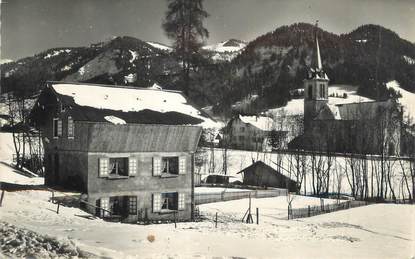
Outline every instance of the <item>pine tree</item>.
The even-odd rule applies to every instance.
[[[164,20],[162,26],[168,38],[172,39],[174,42],[174,48],[178,58],[179,58],[182,63],[182,77],[184,85],[183,88],[185,94],[189,95],[189,84],[191,67],[194,63],[195,56],[198,52],[202,45],[203,40],[209,36],[209,31],[203,26],[203,20],[210,15],[203,9],[203,0],[167,0],[168,4],[168,9]]]

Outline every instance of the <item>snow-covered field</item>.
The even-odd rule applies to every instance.
[[[241,220],[248,207],[248,199],[201,205],[199,210],[207,218],[201,222],[192,223],[188,222],[178,223],[175,229],[174,224],[136,225],[106,222],[99,219],[87,219],[85,212],[75,208],[61,207],[60,213],[56,215],[56,205],[49,202],[50,193],[41,191],[25,191],[21,192],[6,193],[4,203],[0,213],[1,221],[62,240],[68,240],[80,250],[100,256],[116,258],[289,258],[410,258],[415,255],[414,226],[415,207],[408,205],[373,205],[327,214],[305,219],[286,221],[285,216],[287,203],[285,197],[252,199],[252,208],[259,208],[260,215],[259,224],[243,224]],[[293,208],[319,204],[319,200],[307,197],[296,196],[293,202]],[[216,229],[213,219],[216,212],[218,212],[218,226]]]

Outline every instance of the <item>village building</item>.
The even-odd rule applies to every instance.
[[[283,188],[287,189],[291,192],[297,192],[297,184],[295,181],[284,175],[270,166],[259,160],[255,162],[249,166],[237,173],[242,174],[243,178],[243,185],[255,186],[266,187]]]
[[[318,40],[316,35],[316,47],[312,66],[308,72],[307,77],[304,81],[304,133],[292,140],[289,144],[289,149],[301,149],[328,152],[353,153],[366,154],[382,154],[395,155],[401,153],[401,133],[402,111],[393,100],[351,103],[335,104],[329,103],[328,89],[329,79],[327,75],[323,69]]]
[[[211,123],[211,119],[189,104],[181,92],[142,88],[55,82],[49,82],[40,95],[31,113],[31,122],[41,131],[45,155],[45,183],[49,186],[61,186],[82,192],[86,203],[86,210],[101,217],[117,217],[126,222],[136,222],[142,220],[171,220],[175,217],[180,220],[188,220],[192,216],[194,188],[194,156],[204,123]]]
[[[271,117],[263,116],[248,116],[238,115],[230,120],[227,126],[226,133],[228,135],[229,145],[231,148],[247,150],[263,151],[269,149],[269,137],[270,133],[274,126],[274,122]]]

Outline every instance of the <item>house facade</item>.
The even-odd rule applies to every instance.
[[[134,222],[148,220],[188,220],[192,217],[194,185],[194,155],[202,130],[200,124],[209,119],[187,103],[182,94],[178,92],[97,85],[59,83],[48,83],[31,112],[31,122],[41,130],[45,151],[45,183],[49,186],[61,186],[82,192],[85,210],[104,218],[118,218],[125,222]]]
[[[238,115],[229,121],[226,132],[227,130],[228,139],[232,148],[239,149],[248,150],[263,151],[269,148],[269,137],[270,133],[274,126],[274,121],[270,117],[262,116],[246,116]]]

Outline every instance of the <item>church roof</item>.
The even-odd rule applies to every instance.
[[[355,103],[335,104],[337,105],[327,104],[321,109],[319,113],[315,118],[315,120],[369,120],[376,119],[378,116],[386,111],[391,111],[393,108],[393,102],[389,100],[387,101],[361,102]]]

